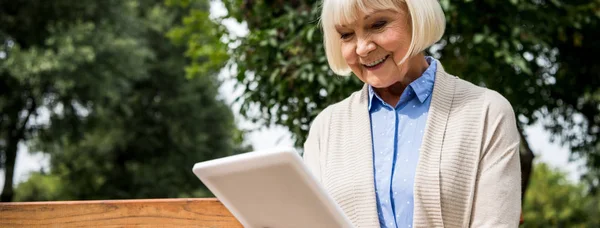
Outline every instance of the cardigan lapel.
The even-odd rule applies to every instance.
[[[455,86],[455,78],[447,74],[438,60],[436,76],[429,113],[422,144],[420,150],[420,155],[415,177],[414,198],[415,203],[414,212],[414,223],[415,227],[443,227],[442,211],[441,206],[441,185],[440,170],[441,156],[444,138],[446,131],[449,113],[452,105]]]
[[[443,227],[441,200],[441,189],[440,166],[443,141],[454,94],[455,82],[454,77],[447,74],[438,60],[436,76],[428,118],[422,144],[420,150],[420,155],[415,177],[414,198],[415,203],[414,212],[414,227]],[[355,202],[347,205],[342,209],[347,213],[355,215],[349,218],[356,227],[379,227],[379,221],[376,204],[376,196],[374,190],[373,157],[371,132],[368,108],[368,89],[366,84],[359,93],[358,99],[352,99],[349,112],[351,123],[356,124],[357,128],[352,128],[352,132],[345,132],[352,137],[347,141],[351,145],[347,155],[349,168],[347,171],[353,174],[351,194]]]
[[[373,162],[372,142],[369,111],[368,110],[368,88],[365,83],[357,99],[353,99],[351,106],[351,123],[356,124],[357,127],[352,129],[352,132],[347,132],[353,137],[348,141],[352,146],[349,154],[351,168],[347,170],[353,173],[352,193],[354,199],[362,199],[354,205],[352,209],[359,217],[351,219],[357,227],[379,227],[379,222],[374,185]],[[368,202],[366,205],[364,202]]]

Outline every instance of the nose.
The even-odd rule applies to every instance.
[[[360,57],[365,57],[372,51],[376,49],[376,45],[370,39],[366,39],[365,38],[361,39],[358,39],[356,51],[357,55],[362,56]]]

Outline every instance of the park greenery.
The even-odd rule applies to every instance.
[[[198,2],[190,6],[195,10],[185,9],[177,5],[166,4],[161,0],[142,0],[76,1],[59,0],[55,1],[0,1],[0,124],[0,146],[2,167],[5,171],[5,183],[2,193],[2,201],[11,201],[14,195],[13,188],[15,158],[19,144],[26,146],[32,151],[50,154],[50,168],[34,175],[20,187],[26,189],[19,193],[21,200],[52,199],[114,199],[175,197],[205,195],[206,191],[190,170],[195,162],[221,157],[245,150],[240,131],[236,128],[232,112],[226,103],[218,97],[218,82],[216,76],[223,64],[210,66],[199,77],[188,78],[185,73],[191,71],[187,64],[205,61],[210,57],[202,53],[188,53],[185,47],[171,37],[171,31],[180,26],[199,26],[208,21],[208,2]],[[208,41],[203,45],[218,47],[218,38],[207,32],[193,35],[195,39]],[[187,14],[201,11],[193,21]]]
[[[244,140],[244,131],[236,126],[234,111],[263,127],[278,125],[288,128],[298,148],[304,142],[311,122],[320,111],[360,88],[362,83],[354,77],[336,76],[328,67],[318,22],[320,11],[318,0],[221,0],[228,13],[211,19],[209,0],[144,0],[66,1],[0,0],[0,169],[4,170],[5,181],[0,198],[4,201],[202,197],[211,195],[189,170],[195,162],[236,154],[251,150]],[[448,72],[479,85],[498,91],[510,101],[514,108],[522,138],[521,157],[523,180],[523,214],[525,227],[599,227],[596,216],[600,213],[600,66],[595,63],[595,54],[600,52],[600,0],[439,0],[446,14],[446,32],[441,41],[428,50],[426,54],[438,58]],[[577,180],[570,179],[560,170],[535,161],[525,128],[540,122],[555,140],[571,150],[571,158],[585,165],[583,176]],[[30,152],[47,154],[50,158],[50,167],[30,174],[28,180],[17,185],[13,178],[18,147],[26,147]],[[222,81],[216,76],[223,70],[234,73],[230,77],[243,92],[237,101],[241,109],[233,111],[218,93]],[[222,23],[233,19],[247,26],[248,35],[238,37]]]

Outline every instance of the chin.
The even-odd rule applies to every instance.
[[[367,84],[375,88],[386,88],[396,83],[398,81],[383,81],[376,79],[374,80],[367,80]]]
[[[370,71],[364,68],[360,70],[362,70],[363,79],[362,81],[366,83],[375,88],[386,88],[400,81],[403,77],[402,72],[400,72],[396,69],[392,68],[394,67],[388,59],[387,65],[375,71]]]
[[[402,77],[395,77],[393,76],[398,74],[389,73],[381,76],[377,75],[368,75],[365,82],[375,88],[386,88],[391,86],[398,82],[399,82]]]

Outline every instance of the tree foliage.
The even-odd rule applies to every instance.
[[[81,114],[77,112],[97,100],[107,103],[118,103],[119,90],[127,89],[126,81],[140,77],[144,68],[144,61],[150,54],[146,48],[134,38],[138,26],[131,16],[131,2],[111,1],[100,3],[89,1],[70,2],[66,1],[35,2],[31,1],[0,1],[0,33],[2,60],[0,64],[0,121],[2,141],[1,152],[5,166],[5,184],[2,195],[2,201],[9,201],[12,197],[12,182],[15,158],[18,144],[31,139],[44,125],[35,121],[44,108],[57,116],[62,116],[65,120],[78,121]],[[76,132],[76,123],[64,129],[70,129]],[[116,23],[122,21],[128,23]]]
[[[573,183],[567,179],[566,174],[551,167],[543,163],[539,163],[534,169],[530,185],[530,189],[524,202],[523,211],[524,222],[522,227],[600,227],[600,220],[597,219],[597,215],[600,214],[600,195],[594,195],[588,194],[585,185],[581,183]]]
[[[588,167],[587,180],[597,188],[600,177],[600,70],[594,56],[600,49],[598,38],[600,0],[514,0],[508,1],[486,0],[479,1],[465,0],[456,1],[440,0],[446,15],[446,31],[441,41],[428,50],[428,54],[440,59],[447,71],[471,82],[500,92],[512,103],[519,120],[519,125],[524,143],[522,157],[525,181],[528,176],[533,157],[526,140],[523,128],[542,119],[549,120],[543,123],[553,135],[553,139],[569,146],[575,159],[585,159]],[[311,120],[325,107],[341,100],[360,88],[362,83],[353,77],[337,77],[328,68],[322,42],[322,34],[318,24],[320,0],[269,1],[265,0],[244,1],[240,0],[222,0],[229,13],[223,18],[233,18],[248,25],[249,35],[242,37],[227,35],[225,41],[233,47],[230,67],[234,70],[238,83],[245,91],[239,100],[242,104],[240,112],[250,119],[267,125],[276,124],[285,126],[293,133],[297,147],[304,142]]]
[[[225,62],[209,61],[208,52],[190,53],[182,46],[175,45],[166,33],[181,23],[189,26],[193,25],[185,15],[191,12],[176,5],[166,6],[162,0],[83,1],[0,1],[0,36],[2,43],[0,69],[0,104],[2,145],[24,142],[33,150],[51,154],[50,170],[48,174],[35,174],[23,186],[24,192],[18,194],[20,199],[106,199],[176,197],[204,194],[200,182],[190,170],[195,162],[221,157],[248,149],[240,146],[242,141],[234,124],[232,112],[218,97],[216,74]],[[204,27],[216,26],[208,20],[208,2],[200,1],[194,4],[197,22],[204,20]],[[209,30],[194,34],[194,39],[203,40],[203,45],[219,47]],[[8,175],[2,200],[11,200],[12,175]],[[34,196],[42,189],[56,189],[51,186],[60,186],[59,190],[49,191],[48,195]],[[14,156],[6,156],[6,169],[14,168]],[[193,78],[186,78],[186,70],[200,72]],[[192,59],[201,69],[185,68]],[[1,154],[9,154],[8,146],[1,148]],[[39,116],[48,120],[36,121]],[[227,59],[221,52],[220,58]]]
[[[21,183],[16,186],[15,190],[14,201],[19,202],[43,201],[47,201],[66,200],[70,198],[64,190],[65,184],[60,177],[55,175],[42,173],[43,172],[36,172],[31,174],[27,181]]]

